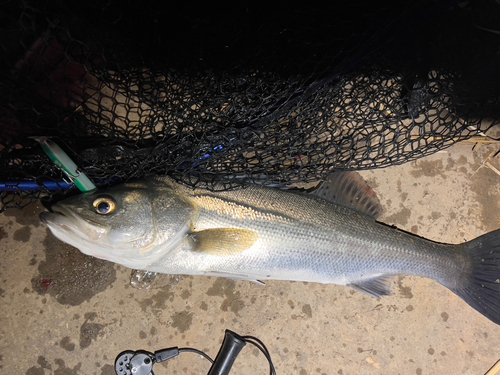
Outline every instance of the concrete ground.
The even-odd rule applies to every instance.
[[[131,270],[85,256],[75,249],[56,240],[37,217],[45,209],[40,205],[32,205],[21,211],[10,210],[0,216],[0,368],[2,373],[31,375],[114,374],[114,359],[121,351],[142,349],[152,351],[173,346],[199,348],[215,358],[226,329],[258,337],[267,345],[279,374],[484,374],[500,357],[500,327],[482,316],[445,288],[430,280],[413,277],[397,277],[393,282],[394,297],[374,299],[339,286],[296,282],[267,282],[265,287],[247,282],[208,277],[180,277],[166,287],[147,291],[134,289],[129,284]],[[385,211],[382,221],[436,241],[460,243],[500,227],[500,177],[485,162],[500,170],[500,156],[487,158],[499,149],[498,143],[473,149],[473,144],[462,143],[432,156],[405,165],[362,173],[379,195]],[[187,353],[155,367],[155,374],[206,374],[210,366],[201,356]],[[267,360],[254,348],[247,346],[238,358],[232,374],[268,374]]]

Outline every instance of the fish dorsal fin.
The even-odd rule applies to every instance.
[[[206,254],[224,257],[225,256],[234,256],[252,247],[259,237],[258,233],[251,230],[232,228],[217,228],[213,229],[209,229],[196,232],[192,232],[189,236],[189,240],[194,251]]]
[[[349,287],[355,290],[371,297],[379,298],[383,296],[392,296],[393,294],[390,288],[392,280],[392,275],[383,275],[367,279],[354,282],[347,285]]]
[[[318,197],[325,200],[345,206],[365,215],[378,219],[381,215],[383,210],[379,201],[374,191],[369,186],[365,180],[356,172],[334,172],[329,174],[327,178],[313,194]]]

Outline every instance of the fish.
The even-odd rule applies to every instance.
[[[332,174],[313,192],[277,189],[256,184],[225,191],[187,187],[168,177],[155,177],[69,198],[53,205],[50,212],[41,213],[41,219],[56,237],[86,254],[134,269],[167,274],[216,276],[261,283],[266,280],[288,280],[343,285],[375,298],[393,295],[390,288],[395,275],[412,275],[431,279],[449,289],[480,313],[500,325],[500,229],[461,244],[438,243],[378,222],[382,210],[376,194],[356,172],[337,172]]]

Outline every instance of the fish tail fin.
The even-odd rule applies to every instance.
[[[463,279],[462,285],[450,289],[476,310],[495,323],[500,324],[500,229],[496,231],[486,234],[462,245],[469,258],[471,266],[470,271]]]

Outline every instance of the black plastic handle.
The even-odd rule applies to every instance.
[[[215,360],[208,374],[209,375],[228,375],[236,359],[240,352],[246,344],[245,340],[237,334],[229,330],[225,330],[225,337],[223,343]]]

